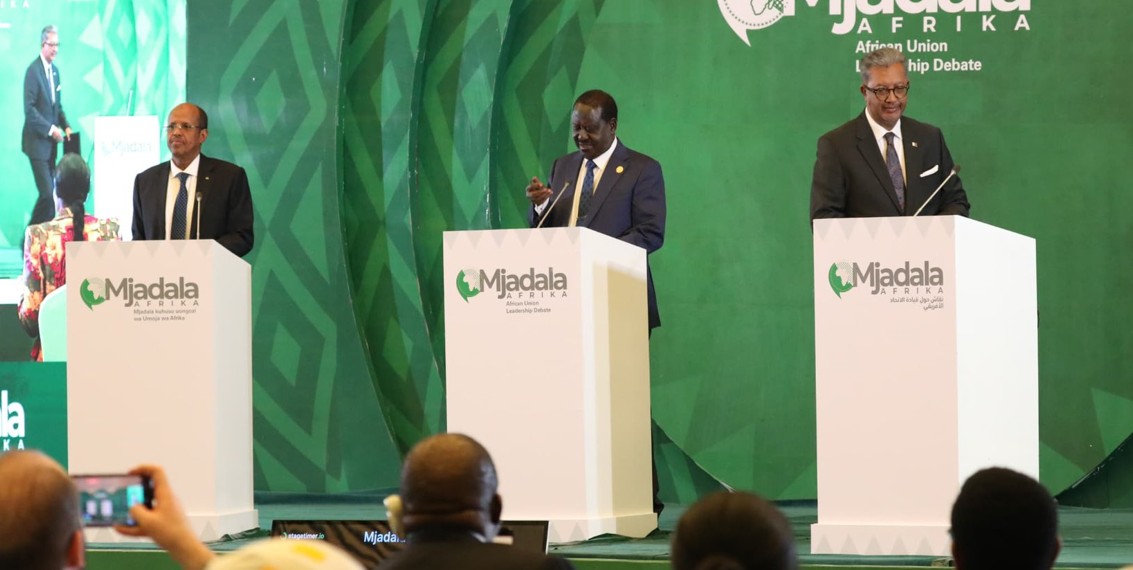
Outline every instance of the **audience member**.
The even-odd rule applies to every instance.
[[[961,570],[1048,570],[1052,568],[1062,545],[1059,537],[1056,503],[1048,491],[1037,481],[1026,475],[1004,468],[996,468],[979,470],[964,483],[952,509],[951,520],[952,549],[956,569]]]
[[[382,570],[443,569],[568,569],[573,567],[564,559],[492,543],[501,522],[502,500],[497,491],[497,473],[488,451],[470,437],[457,434],[440,434],[423,440],[410,451],[402,468],[400,508],[391,509],[391,523],[403,532],[408,541],[404,549],[382,563]],[[390,500],[386,504],[397,505],[398,500]]]
[[[81,568],[85,566],[85,546],[81,527],[78,492],[68,475],[57,462],[39,452],[27,450],[15,450],[0,455],[0,568],[7,570],[29,570]]]
[[[39,308],[46,296],[66,283],[66,243],[72,241],[102,241],[119,239],[117,221],[110,219],[99,219],[85,214],[84,205],[90,190],[90,171],[84,160],[78,154],[66,154],[55,169],[55,205],[57,214],[53,220],[32,225],[26,229],[22,285],[23,289],[18,308],[18,316],[26,332],[36,338],[31,354],[31,360],[42,361],[38,320]]]
[[[754,494],[743,492],[719,492],[707,496],[689,508],[679,520],[671,545],[671,562],[673,570],[795,570],[798,566],[795,542],[790,523],[773,504]]]

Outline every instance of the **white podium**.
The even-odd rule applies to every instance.
[[[505,520],[550,520],[550,542],[581,541],[606,532],[640,538],[656,528],[656,515],[652,512],[649,377],[645,250],[584,228],[445,232],[444,245],[447,430],[468,434],[485,445],[497,466]]]
[[[888,555],[949,555],[949,511],[963,481],[974,472],[988,466],[1004,466],[1038,477],[1038,398],[1035,240],[957,216],[840,219],[814,221],[814,263],[818,496],[818,521],[811,529],[812,553]]]
[[[67,383],[69,470],[73,473],[120,473],[140,463],[155,463],[164,466],[197,534],[205,542],[260,526],[253,502],[250,266],[212,240],[191,241],[75,242],[68,244],[68,334],[69,356]],[[110,529],[87,529],[90,542],[116,542],[124,539]]]

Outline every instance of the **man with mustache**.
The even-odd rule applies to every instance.
[[[901,51],[886,47],[868,54],[859,62],[862,84],[859,88],[867,107],[862,114],[819,138],[812,182],[810,218],[901,216],[913,215],[923,206],[922,215],[969,215],[970,205],[959,177],[955,176],[945,182],[955,165],[939,128],[902,116],[907,104],[910,84],[906,71],[906,59]],[[943,181],[945,186],[930,200],[930,196]]]
[[[663,245],[666,211],[664,181],[660,164],[650,157],[627,148],[616,136],[618,121],[617,105],[612,96],[602,90],[590,90],[577,97],[571,115],[573,141],[580,151],[558,158],[553,164],[548,185],[544,185],[537,177],[532,179],[525,192],[532,205],[527,217],[533,228],[541,222],[543,227],[585,227],[641,247],[650,255]],[[652,278],[648,273],[648,325],[650,331],[661,325]],[[552,195],[563,191],[562,197],[551,208]]]
[[[165,130],[172,160],[150,168],[136,176],[134,188],[133,240],[213,239],[237,256],[243,257],[251,250],[254,240],[252,202],[247,174],[240,166],[201,154],[201,146],[208,137],[208,116],[199,106],[183,102],[170,112]]]

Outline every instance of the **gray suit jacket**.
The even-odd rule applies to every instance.
[[[899,208],[896,193],[877,142],[863,112],[858,117],[823,135],[818,140],[816,161],[812,181],[810,218],[901,216],[914,214],[948,175],[954,164],[941,132],[937,127],[906,117],[901,118],[902,138],[906,168],[906,201],[904,211]],[[959,177],[955,175],[924,208],[920,215],[969,215],[970,205]]]

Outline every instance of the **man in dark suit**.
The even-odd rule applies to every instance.
[[[903,53],[893,48],[882,48],[865,56],[860,63],[862,82],[860,88],[867,108],[858,117],[823,135],[818,141],[811,193],[811,220],[818,218],[895,216],[913,215],[924,205],[921,215],[969,215],[970,205],[959,177],[954,175],[945,182],[955,165],[939,128],[903,116],[910,86]],[[930,200],[930,196],[942,182],[944,187]]]
[[[417,444],[406,457],[401,474],[400,496],[387,499],[392,527],[408,540],[403,550],[381,563],[382,570],[447,569],[539,570],[571,569],[570,563],[564,559],[492,542],[499,528],[503,502],[497,491],[498,482],[495,468],[488,451],[470,437],[458,434],[440,434],[426,439]]]
[[[616,137],[617,119],[617,105],[611,95],[599,90],[591,90],[580,95],[576,101],[571,116],[573,139],[579,151],[559,158],[553,163],[549,184],[544,186],[538,178],[532,179],[525,191],[532,204],[529,214],[530,226],[557,227],[582,226],[641,247],[651,254],[663,245],[666,210],[664,182],[660,164],[654,159],[625,147]],[[651,271],[648,275],[648,322],[650,331],[661,325]],[[551,199],[556,192],[562,192],[561,196]]]
[[[22,150],[29,158],[38,194],[28,225],[34,225],[54,219],[53,183],[58,145],[64,138],[70,138],[71,131],[61,104],[60,74],[53,62],[57,54],[59,45],[57,29],[51,24],[41,30],[41,53],[29,66],[24,77],[24,124],[22,134]]]
[[[534,176],[525,190],[532,205],[527,214],[531,227],[585,227],[641,247],[650,255],[663,245],[666,213],[664,181],[660,164],[650,157],[627,148],[616,137],[618,111],[616,102],[610,94],[600,90],[589,90],[576,99],[571,115],[572,135],[578,151],[554,160],[548,186]],[[647,267],[648,332],[661,325],[652,275]],[[662,512],[655,460],[652,475],[654,513]]]
[[[253,209],[247,175],[243,168],[231,163],[207,157],[201,154],[201,147],[208,136],[208,116],[202,109],[190,103],[182,103],[170,112],[166,128],[168,147],[172,155],[172,160],[150,168],[136,176],[134,187],[133,240],[189,239],[213,239],[239,257],[246,255],[253,247]]]

